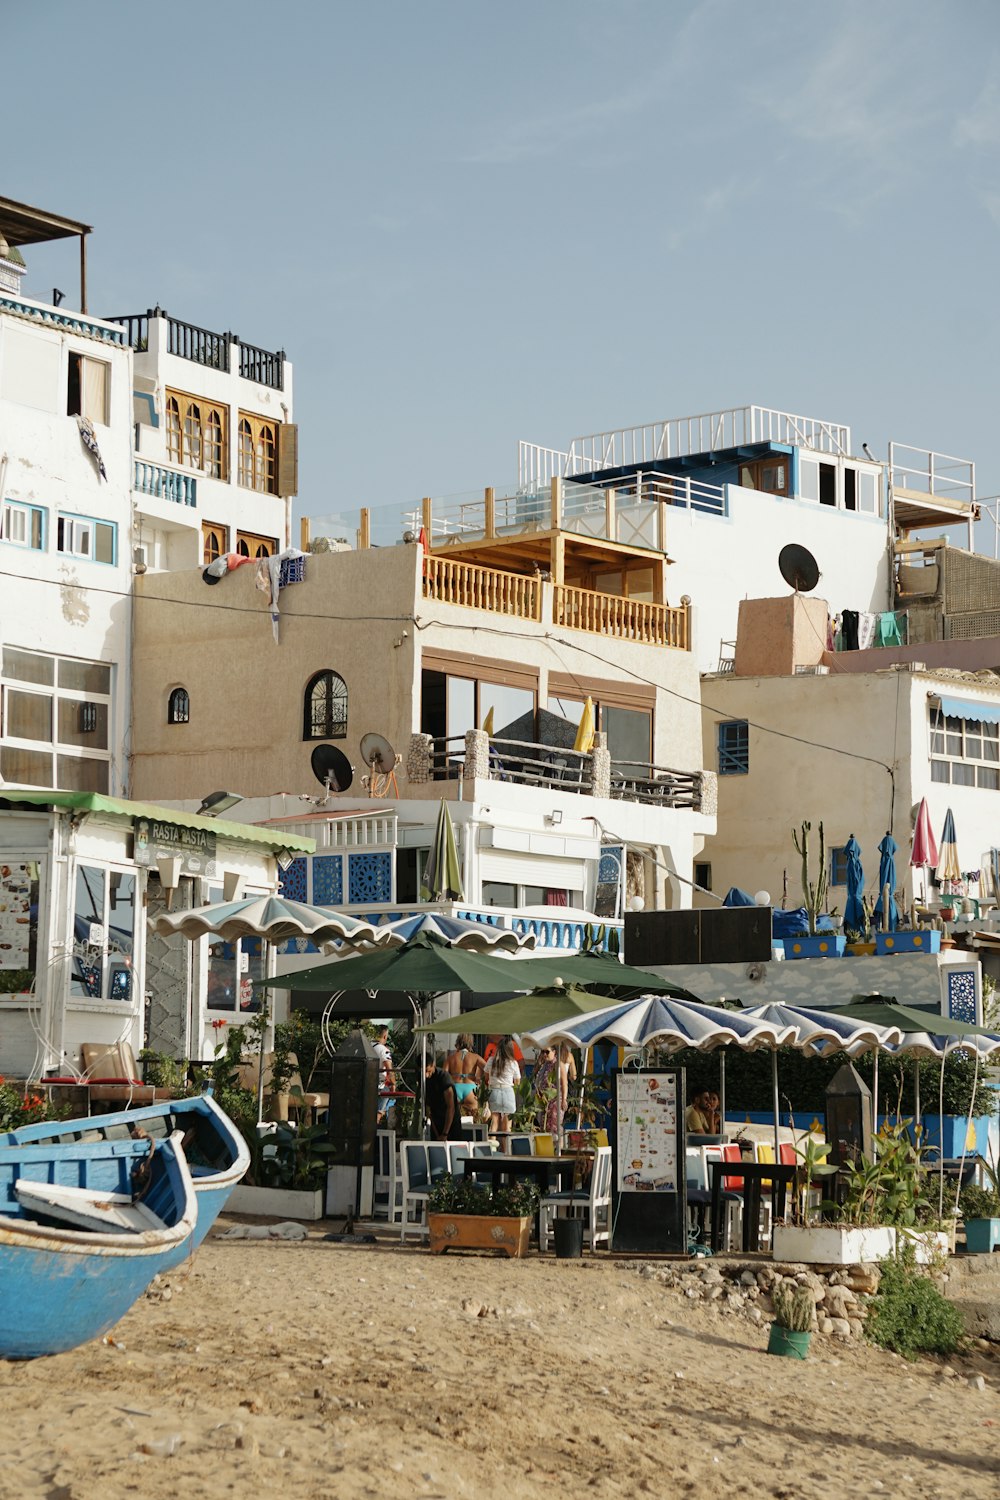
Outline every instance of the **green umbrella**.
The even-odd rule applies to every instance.
[[[519,995],[492,1005],[466,1012],[415,1028],[418,1032],[449,1033],[473,1032],[486,1035],[519,1033],[604,1007],[608,1004],[606,998],[571,985],[564,988],[536,989],[529,994]]]
[[[420,895],[426,900],[464,900],[464,893],[461,871],[456,845],[454,828],[447,802],[442,798],[433,843],[424,869]]]
[[[584,987],[610,998],[630,998],[636,994],[666,995],[689,1001],[698,999],[691,993],[653,973],[621,963],[618,959],[603,953],[589,951],[552,957],[548,956],[517,960],[519,969],[524,968],[533,987],[564,981]]]
[[[274,976],[266,981],[266,987],[299,990],[385,990],[436,994],[463,989],[492,994],[507,994],[516,987],[514,972],[520,961],[493,953],[480,953],[452,946],[423,932],[398,949],[380,950]],[[528,989],[533,981],[527,976],[524,987]]]

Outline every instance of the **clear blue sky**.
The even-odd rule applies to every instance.
[[[299,512],[316,515],[512,482],[519,437],[562,448],[576,434],[753,402],[845,422],[880,455],[889,437],[975,459],[980,495],[1000,492],[997,428],[1000,213],[1000,7],[995,0],[869,0],[803,4],[788,0],[606,0],[437,0],[265,5],[256,0],[175,0],[169,5],[4,3],[4,151],[1,193],[90,222],[91,310],[124,314],[160,304],[178,317],[290,354],[302,453]],[[29,295],[76,287],[72,248],[29,249]]]

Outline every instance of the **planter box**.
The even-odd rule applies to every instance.
[[[977,1154],[986,1159],[989,1149],[988,1145],[990,1116],[973,1117],[970,1123],[966,1116],[945,1115],[943,1119],[935,1114],[924,1113],[921,1120],[922,1132],[921,1141],[924,1146],[937,1147],[946,1160],[957,1160],[963,1155],[963,1146],[967,1157]],[[936,1158],[932,1158],[927,1165],[932,1168]],[[914,1128],[910,1125],[909,1132],[912,1137]]]
[[[897,1246],[901,1250],[906,1244],[912,1244],[915,1250],[916,1263],[924,1265],[929,1264],[936,1258],[954,1253],[953,1236],[943,1231],[919,1231],[902,1228],[896,1230]]]
[[[439,1254],[451,1248],[495,1250],[508,1257],[524,1257],[527,1252],[532,1221],[530,1217],[503,1217],[495,1215],[472,1215],[429,1212],[428,1217],[430,1251]]]
[[[227,1208],[230,1212],[287,1219],[315,1221],[323,1217],[323,1190],[305,1191],[239,1185],[234,1189],[228,1200]]]
[[[898,930],[894,932],[876,932],[876,952],[881,955],[904,952],[908,953],[921,952],[934,954],[939,953],[942,933],[937,929],[925,930]]]
[[[874,941],[870,942],[859,941],[859,942],[847,942],[846,952],[852,956],[871,956],[875,954],[876,950],[876,944]]]
[[[896,1250],[896,1230],[890,1227],[858,1228],[838,1225],[792,1226],[775,1225],[772,1232],[772,1258],[777,1261],[809,1264],[854,1265],[891,1258]]]
[[[1000,1218],[965,1220],[966,1248],[969,1253],[990,1253],[995,1249],[1000,1249]]]
[[[845,936],[832,933],[782,938],[782,942],[786,959],[814,957],[841,957],[845,951],[846,940]]]

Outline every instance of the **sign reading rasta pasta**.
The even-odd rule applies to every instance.
[[[134,843],[134,860],[137,865],[155,866],[158,858],[177,856],[181,858],[181,873],[212,878],[217,875],[216,860],[216,834],[208,829],[188,827],[152,818],[138,818],[133,821]]]

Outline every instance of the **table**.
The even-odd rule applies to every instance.
[[[542,1195],[553,1186],[557,1187],[568,1173],[571,1186],[573,1172],[577,1164],[577,1157],[552,1157],[494,1153],[489,1155],[468,1157],[463,1159],[463,1172],[467,1178],[472,1175],[490,1177],[491,1192],[499,1179],[504,1176],[534,1178]],[[587,1196],[581,1192],[581,1204]]]
[[[788,1185],[794,1180],[797,1169],[795,1164],[758,1162],[750,1160],[734,1161],[711,1160],[707,1164],[711,1174],[711,1246],[714,1252],[721,1249],[722,1183],[724,1177],[740,1177],[743,1185],[742,1247],[744,1251],[760,1250],[759,1231],[761,1184],[770,1180],[773,1221],[785,1215]]]

